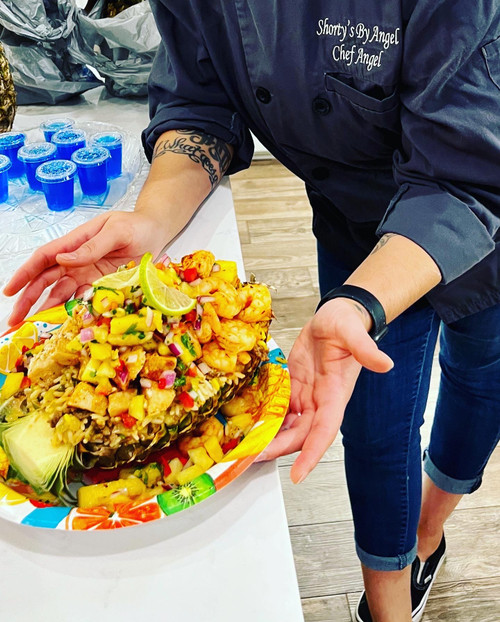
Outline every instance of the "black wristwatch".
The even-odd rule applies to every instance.
[[[335,298],[341,297],[357,301],[366,309],[372,318],[373,324],[369,334],[375,342],[379,342],[388,332],[388,328],[386,324],[386,318],[384,310],[381,304],[375,296],[366,290],[357,286],[347,285],[343,285],[333,289],[323,297],[316,308],[316,312],[327,302]]]

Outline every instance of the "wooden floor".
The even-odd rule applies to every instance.
[[[311,214],[302,183],[274,160],[254,162],[250,169],[233,176],[231,181],[247,275],[252,271],[258,279],[275,287],[273,294],[276,319],[272,326],[272,335],[287,355],[302,326],[313,312],[318,301],[315,244],[311,231]],[[354,609],[362,589],[361,575],[353,544],[353,527],[345,483],[341,442],[337,439],[309,478],[295,487],[288,478],[293,456],[280,459],[279,465],[297,574],[306,622],[354,622]],[[481,489],[463,500],[447,524],[448,557],[433,588],[422,622],[500,622],[500,446],[491,459]],[[423,436],[427,439],[436,397],[436,374],[434,374]]]

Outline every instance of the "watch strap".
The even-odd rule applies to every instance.
[[[375,296],[368,291],[358,286],[347,285],[343,285],[333,289],[323,297],[316,308],[316,312],[327,302],[335,298],[347,298],[355,301],[361,304],[368,312],[372,319],[373,325],[369,334],[375,342],[379,341],[387,334],[388,330],[386,323],[386,318],[384,310],[381,304]]]

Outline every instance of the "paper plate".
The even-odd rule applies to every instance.
[[[107,530],[133,526],[166,518],[189,508],[212,496],[232,482],[248,468],[276,435],[288,410],[290,391],[290,383],[286,360],[282,351],[271,338],[269,342],[269,359],[259,367],[258,385],[262,398],[255,411],[255,423],[250,431],[236,447],[225,454],[223,461],[215,464],[207,471],[187,484],[173,488],[149,499],[117,505],[113,511],[103,507],[86,508],[51,506],[30,499],[22,493],[22,488],[12,489],[0,481],[0,518],[23,525],[40,528],[75,531]],[[25,321],[34,323],[39,332],[51,332],[57,329],[67,316],[63,305],[38,313]],[[9,343],[22,322],[0,337],[0,347]],[[0,372],[0,388],[3,384],[6,376]]]

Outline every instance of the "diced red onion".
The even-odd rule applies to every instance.
[[[170,265],[170,257],[166,254],[165,254],[159,259],[159,263],[161,263],[165,265],[166,267],[169,263]]]
[[[203,314],[203,309],[202,305],[198,302],[197,301],[196,309],[197,315],[200,316]]]
[[[119,347],[119,352],[122,353],[127,351],[128,349],[128,347],[126,346],[123,346]]]
[[[198,331],[201,329],[201,318],[199,317],[197,317],[194,323],[194,328],[197,332]]]
[[[137,362],[138,358],[138,355],[134,354],[128,357],[126,363],[130,363],[131,364]]]
[[[94,338],[94,333],[92,328],[83,328],[80,332],[80,339],[81,343],[86,343],[92,341]]]
[[[94,291],[94,289],[93,288],[89,288],[83,293],[82,298],[85,302],[87,302],[92,298]]]
[[[200,296],[198,299],[198,301],[202,304],[209,303],[207,302],[212,302],[216,299],[212,296]]]
[[[164,341],[166,345],[167,344],[172,341],[174,336],[174,332],[173,331],[169,331],[165,337]]]
[[[212,272],[216,272],[220,271],[221,267],[219,264],[215,263],[214,264],[212,268]]]
[[[143,293],[141,288],[140,288],[133,292],[134,297],[137,298],[143,294],[141,293]]]
[[[82,322],[84,326],[88,326],[90,324],[94,321],[94,316],[88,311],[86,311],[83,316],[82,318]]]
[[[187,393],[194,399],[192,400],[196,400],[198,397],[198,393],[196,391],[192,390],[191,390]]]
[[[165,381],[165,388],[172,388],[176,379],[176,372],[172,370],[166,370],[161,373],[160,378],[163,378]]]
[[[192,286],[193,287],[195,287],[200,284],[202,279],[201,278],[197,278],[195,279],[188,284]]]
[[[211,372],[212,370],[204,361],[200,361],[197,365],[198,369],[205,375]]]
[[[129,373],[127,368],[119,367],[116,369],[116,373],[119,379],[123,384],[127,383],[129,377]]]
[[[106,309],[110,306],[110,302],[108,297],[106,297],[101,300],[101,304],[104,309]]]
[[[140,382],[141,387],[146,388],[151,388],[152,386],[152,381],[146,378],[142,378],[141,377]]]
[[[146,324],[148,328],[152,326],[154,315],[153,310],[149,307],[147,307],[146,314]]]
[[[174,343],[169,343],[168,346],[172,354],[177,357],[181,355],[182,354],[182,350],[178,345]]]

